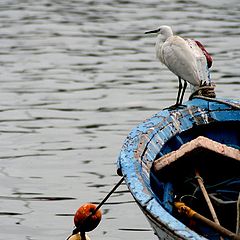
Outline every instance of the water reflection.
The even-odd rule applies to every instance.
[[[62,239],[69,234],[72,228],[72,215],[79,205],[87,201],[99,202],[119,179],[116,175],[115,160],[125,137],[131,128],[160,109],[175,102],[177,84],[176,77],[158,63],[154,55],[154,38],[143,36],[145,31],[164,24],[173,26],[174,31],[184,36],[195,38],[202,41],[214,58],[214,63],[212,76],[217,85],[217,96],[223,97],[239,98],[239,75],[238,70],[240,55],[238,44],[240,1],[160,1],[110,0],[93,1],[87,0],[55,1],[43,0],[35,2],[29,1],[6,0],[0,3],[0,69],[1,74],[0,103],[0,127],[1,133],[0,178],[2,182],[0,199],[1,205],[0,218],[2,237],[10,239]],[[103,209],[104,213],[102,224],[91,234],[93,239],[155,239],[154,235],[124,185],[112,197]],[[122,213],[128,214],[128,220]]]

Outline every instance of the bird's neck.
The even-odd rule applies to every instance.
[[[173,36],[173,33],[171,28],[169,27],[165,29],[164,33],[158,35],[161,35],[161,38],[164,43],[169,37]]]
[[[156,52],[161,51],[161,48],[163,44],[167,39],[166,37],[160,34],[157,36],[156,42],[156,46],[155,44],[156,50]],[[158,56],[158,53],[157,54]]]
[[[170,28],[168,32],[167,30],[164,34],[163,36],[163,34],[159,34],[157,37],[157,41],[156,39],[157,44],[162,45],[169,37],[173,36],[173,33],[171,29]]]

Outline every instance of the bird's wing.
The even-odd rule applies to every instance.
[[[192,53],[191,49],[183,38],[177,36],[173,36],[173,37],[168,38],[162,46],[161,49],[161,61],[175,74],[181,78],[187,81],[191,84],[195,86],[199,86],[201,82],[199,77],[198,75],[196,58],[195,58],[193,53]]]
[[[211,68],[213,61],[212,57],[205,48],[199,41],[195,40],[194,40],[195,42],[202,51],[206,58],[207,62],[208,68]]]
[[[203,46],[201,45],[202,47],[199,46],[200,42],[199,41],[199,45],[195,40],[191,39],[185,39],[186,42],[191,49],[191,51],[194,56],[196,60],[197,68],[197,72],[200,80],[202,84],[211,84],[209,68],[208,58],[206,57],[206,53],[203,51],[205,50]],[[209,56],[210,58],[210,55]]]

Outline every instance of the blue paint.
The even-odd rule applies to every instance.
[[[206,136],[214,140],[233,146],[240,146],[239,134],[236,134],[236,129],[240,127],[240,101],[226,100],[234,106],[231,106],[224,102],[210,101],[196,98],[185,103],[187,107],[174,110],[164,110],[157,113],[151,118],[140,124],[131,131],[125,141],[121,150],[117,163],[117,167],[121,169],[127,184],[133,196],[145,214],[149,219],[153,218],[155,221],[149,220],[158,235],[167,236],[171,239],[181,238],[184,239],[206,239],[191,230],[168,213],[161,205],[155,194],[151,188],[150,178],[151,166],[154,160],[162,155],[177,149],[183,144],[200,135]],[[223,126],[219,132],[219,125]]]
[[[164,187],[163,200],[162,204],[164,208],[165,209],[170,213],[174,212],[173,211],[174,194],[172,193],[174,192],[173,189],[173,184],[169,182],[168,182],[164,184]]]

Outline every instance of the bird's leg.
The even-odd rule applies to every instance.
[[[182,82],[180,77],[178,77],[179,83],[179,85],[177,97],[176,104],[167,108],[164,108],[164,110],[168,109],[169,110],[174,110],[181,107],[185,107],[184,105],[180,105],[182,104],[183,96],[187,86],[187,83],[184,79],[184,86],[182,86]],[[182,91],[182,95],[181,93]]]
[[[182,78],[178,77],[179,85],[177,97],[176,104],[175,105],[177,106],[181,103],[179,101],[181,93],[182,88],[182,84],[181,79]]]
[[[180,100],[179,104],[182,105],[184,95],[187,85],[187,83],[184,79],[184,83],[183,90],[182,91]]]

